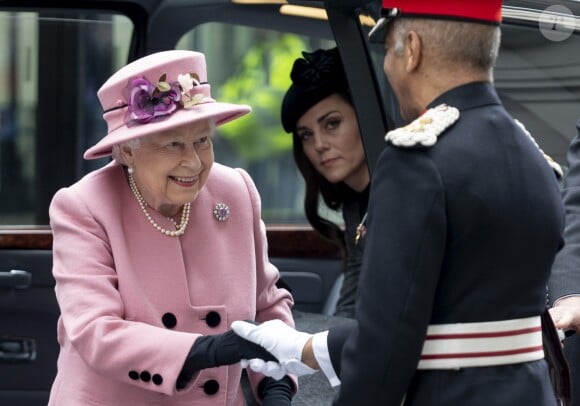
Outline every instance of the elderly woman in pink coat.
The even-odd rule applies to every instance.
[[[193,51],[165,51],[141,58],[116,72],[98,91],[109,133],[84,153],[87,160],[112,155],[113,161],[56,193],[50,207],[57,298],[61,312],[58,327],[59,354],[57,375],[52,387],[49,405],[61,406],[118,405],[244,405],[240,383],[242,359],[270,357],[259,348],[235,335],[229,328],[234,320],[281,320],[292,326],[292,297],[287,290],[277,288],[278,270],[268,261],[265,228],[261,218],[260,197],[249,175],[243,169],[233,169],[214,162],[212,138],[215,127],[250,112],[249,106],[215,102],[210,93],[204,55]],[[249,372],[255,397],[265,405],[287,405],[296,389],[294,378],[286,377],[279,381]]]

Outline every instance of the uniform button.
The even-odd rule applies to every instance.
[[[205,320],[206,320],[207,325],[210,327],[216,327],[220,324],[221,320],[221,316],[215,311],[210,311],[207,315]]]
[[[136,371],[130,371],[128,375],[129,375],[130,379],[134,380],[138,380],[139,378],[139,373]]]
[[[145,382],[149,382],[151,379],[151,375],[148,371],[144,371],[140,373],[140,379]]]
[[[162,317],[162,322],[165,327],[169,329],[173,329],[176,325],[177,324],[177,320],[174,314],[167,312],[169,313],[165,313]]]
[[[208,395],[213,395],[217,393],[219,389],[219,383],[215,380],[209,380],[204,384],[203,388],[204,392]]]
[[[159,374],[154,374],[152,378],[152,382],[156,385],[161,385],[163,381],[163,379],[161,375]]]

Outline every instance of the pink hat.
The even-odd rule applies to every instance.
[[[214,117],[216,125],[220,125],[251,112],[250,106],[216,102],[211,96],[210,86],[207,82],[205,55],[199,52],[180,50],[172,50],[157,53],[141,58],[123,67],[109,78],[98,91],[98,96],[104,111],[103,117],[107,123],[109,133],[84,153],[84,159],[94,159],[111,155],[113,145],[144,136],[161,132],[172,128]]]

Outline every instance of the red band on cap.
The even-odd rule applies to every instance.
[[[382,9],[389,9],[396,8],[400,10],[400,16],[409,16],[416,15],[421,16],[448,17],[460,19],[484,21],[495,23],[500,23],[502,18],[501,12],[502,0],[483,0],[479,1],[457,0],[436,1],[430,0],[382,0]]]

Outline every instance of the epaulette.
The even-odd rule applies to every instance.
[[[523,131],[529,138],[538,149],[544,157],[550,166],[553,170],[558,180],[563,177],[563,171],[560,165],[556,162],[540,148],[538,144],[535,140],[531,134],[524,125],[523,123],[516,119],[513,119],[516,123]]]
[[[438,136],[459,119],[460,114],[457,108],[445,104],[441,104],[428,110],[414,121],[407,125],[388,132],[385,136],[385,140],[390,142],[394,145],[404,147],[411,147],[420,144],[428,147],[434,145],[437,141]]]

